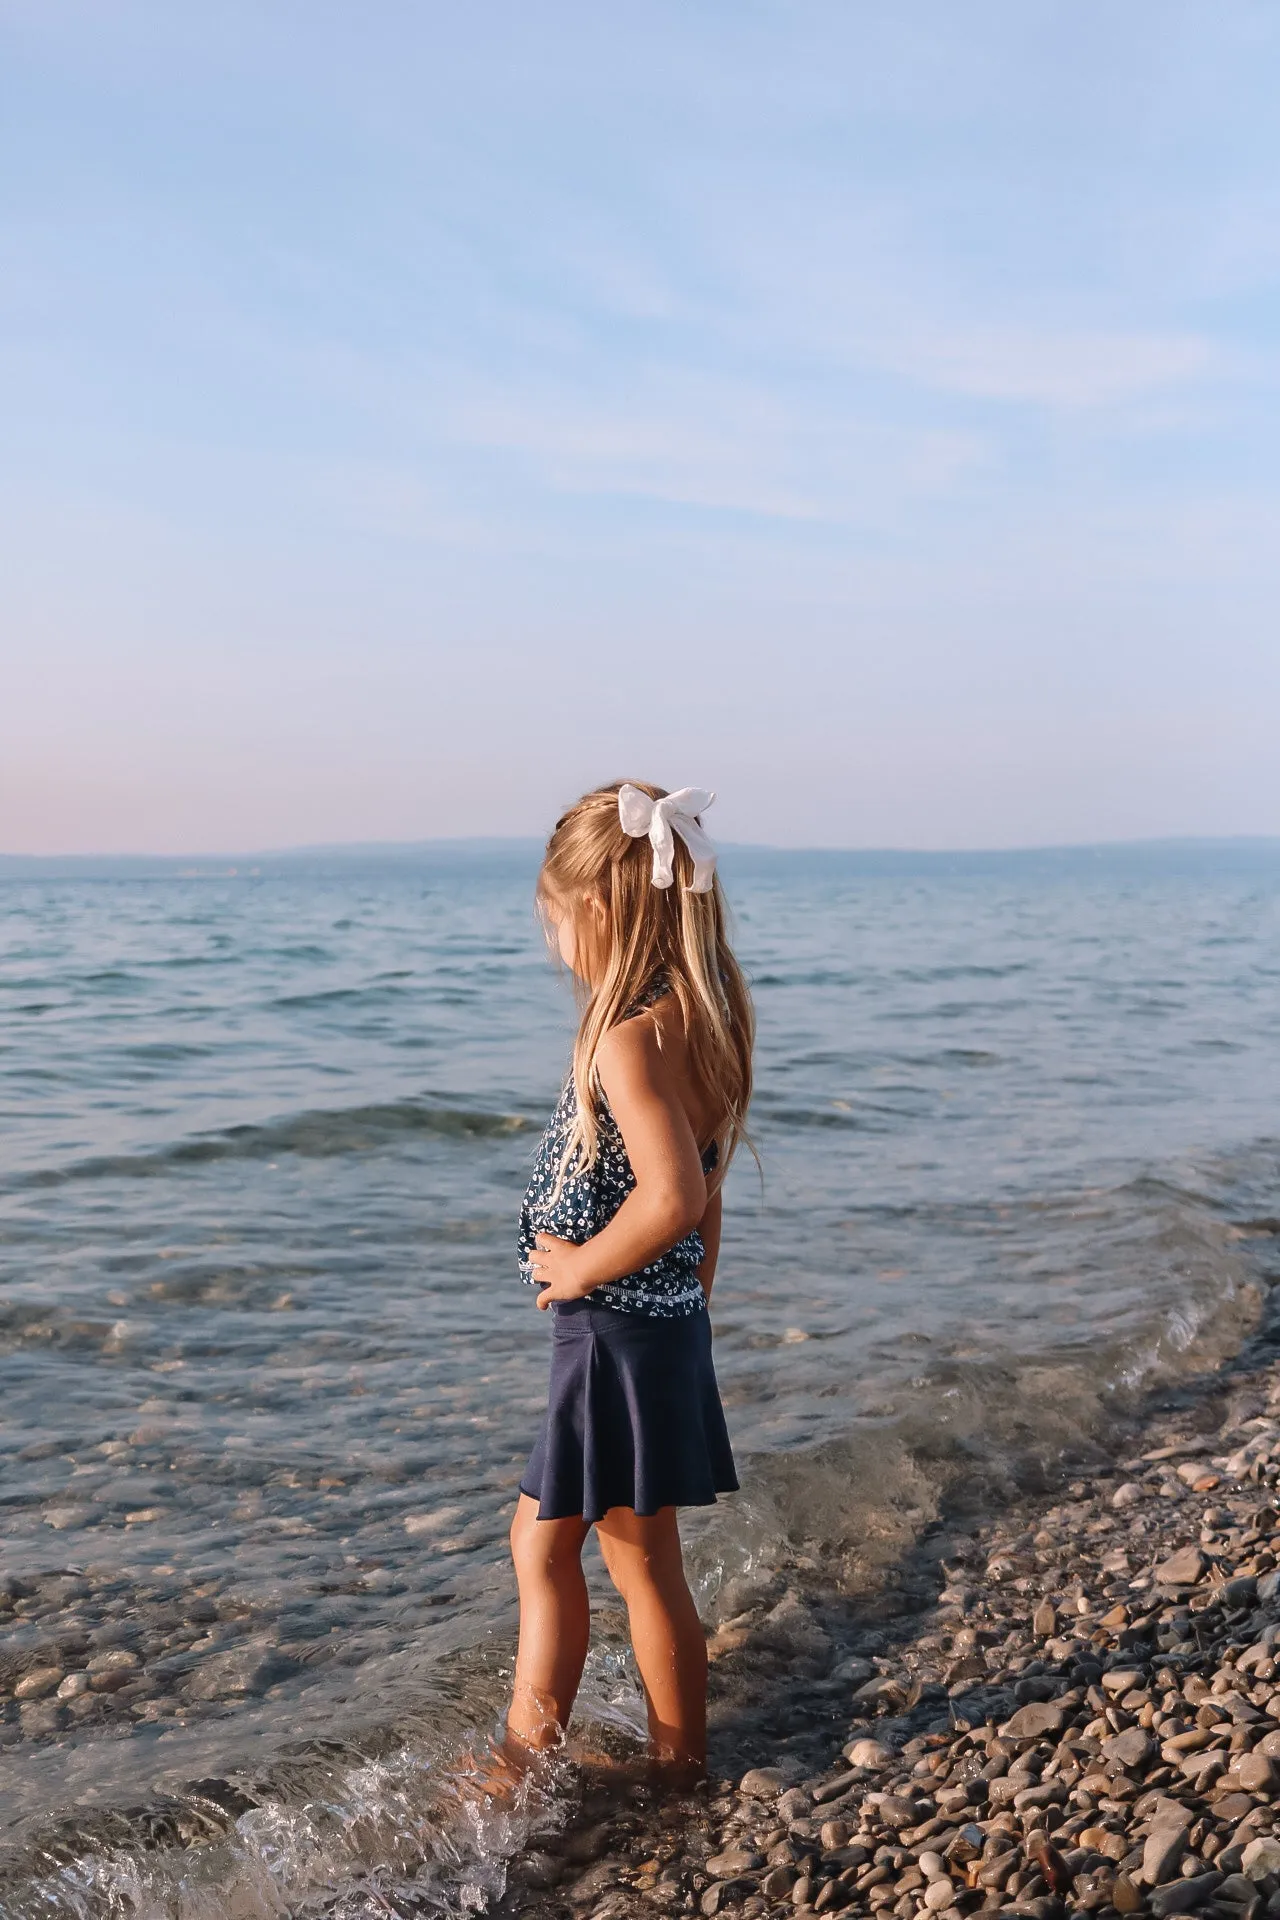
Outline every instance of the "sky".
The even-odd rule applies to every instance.
[[[611,777],[713,786],[721,837],[805,846],[983,847],[1159,836],[1280,833],[1280,12],[1267,0],[883,0],[472,0],[0,0],[0,852],[199,852],[472,834],[542,834],[568,799]]]

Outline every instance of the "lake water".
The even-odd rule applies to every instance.
[[[566,1064],[572,1009],[530,914],[535,848],[264,862],[257,872],[6,868],[0,880],[0,1912],[11,1914],[372,1914],[412,1885],[421,1911],[459,1912],[495,1883],[511,1834],[473,1817],[457,1767],[494,1724],[510,1669],[515,1608],[504,1537],[544,1396],[548,1325],[514,1271],[513,1224],[535,1144]],[[849,1588],[873,1586],[946,1497],[980,1501],[1103,1428],[1116,1399],[1232,1352],[1252,1324],[1280,1213],[1280,846],[942,858],[727,852],[722,866],[761,1020],[754,1126],[764,1178],[745,1155],[733,1171],[713,1327],[743,1495],[689,1521],[690,1557],[707,1617],[725,1613],[787,1556],[806,1551]],[[583,1717],[623,1742],[644,1718],[614,1615],[589,1668]],[[18,1701],[11,1690],[34,1665],[73,1671],[129,1655],[124,1692]],[[246,1798],[236,1827],[195,1847],[129,1854],[126,1830],[199,1838],[202,1779]]]

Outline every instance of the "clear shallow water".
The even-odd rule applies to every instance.
[[[0,1751],[0,1911],[20,1913],[41,1883],[66,1912],[107,1912],[130,1873],[92,1833],[101,1809],[192,1804],[187,1784],[206,1776],[255,1781],[269,1803],[204,1852],[177,1909],[164,1865],[123,1911],[240,1912],[376,1912],[366,1888],[412,1882],[446,1911],[496,1880],[507,1835],[476,1826],[451,1764],[500,1709],[515,1617],[504,1535],[544,1394],[547,1326],[514,1276],[513,1217],[570,1044],[570,1007],[529,914],[532,855],[498,849],[468,858],[280,863],[259,874],[0,881],[0,1570],[16,1588],[0,1618],[0,1684],[40,1651],[70,1670],[113,1642],[134,1649],[153,1681],[130,1703],[34,1731],[7,1700]],[[1280,1201],[1280,849],[906,862],[729,853],[724,866],[761,1021],[755,1130],[765,1172],[735,1168],[715,1317],[717,1361],[745,1486],[741,1498],[690,1520],[691,1556],[711,1615],[803,1546],[852,1587],[876,1581],[960,1473],[979,1489],[1105,1422],[1110,1395],[1227,1352],[1249,1324]],[[615,1623],[607,1621],[590,1680],[588,1713],[636,1730],[642,1717]],[[70,1841],[49,1851],[50,1819],[71,1807]]]

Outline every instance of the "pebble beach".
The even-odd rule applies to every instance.
[[[896,1597],[862,1610],[805,1588],[804,1571],[712,1635],[713,1765],[748,1761],[698,1794],[664,1802],[645,1789],[585,1791],[571,1825],[535,1834],[495,1912],[541,1919],[624,1920],[657,1912],[772,1916],[834,1913],[956,1920],[983,1910],[1053,1920],[1062,1915],[1205,1914],[1224,1920],[1280,1915],[1280,1837],[1273,1808],[1280,1772],[1280,1336],[1273,1331],[1215,1379],[1167,1399],[1117,1435],[1119,1455],[991,1522],[941,1526],[902,1571]]]

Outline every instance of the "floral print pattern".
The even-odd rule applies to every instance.
[[[561,1158],[577,1112],[576,1090],[570,1075],[543,1136],[520,1216],[518,1246],[521,1279],[527,1284],[538,1285],[530,1263],[538,1231],[581,1245],[604,1229],[636,1186],[635,1178],[617,1122],[602,1094],[598,1106],[599,1139],[596,1161],[590,1168],[571,1166],[557,1194],[556,1190]],[[703,1241],[696,1229],[642,1270],[593,1289],[588,1298],[620,1311],[660,1318],[686,1317],[705,1310],[705,1298],[696,1270],[706,1256]],[[719,1149],[714,1141],[701,1156],[704,1173],[710,1175],[718,1165]],[[670,989],[658,982],[635,1006],[636,1013]]]

